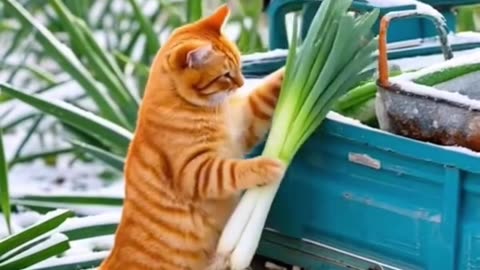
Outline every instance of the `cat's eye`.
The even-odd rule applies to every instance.
[[[233,80],[233,78],[229,70],[228,72],[226,72],[223,76],[231,80]]]
[[[243,80],[240,73],[238,77],[233,70],[232,72],[231,70],[227,72],[226,72],[222,75],[220,75],[231,83],[234,84],[239,87],[243,85]]]

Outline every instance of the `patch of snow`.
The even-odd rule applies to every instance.
[[[57,209],[48,212],[44,215],[40,217],[38,221],[33,225],[36,225],[42,223],[48,220],[64,214],[69,211],[65,209]]]
[[[459,32],[455,33],[455,36],[460,38],[465,41],[468,41],[470,38],[470,41],[474,41],[478,42],[480,33],[472,31],[471,31],[462,31],[464,32]]]
[[[117,212],[111,212],[102,214],[84,217],[79,217],[81,218],[76,217],[67,219],[59,228],[59,231],[63,232],[77,229],[85,227],[99,225],[103,225],[115,223],[119,223],[121,218],[121,214]]]
[[[253,22],[252,18],[248,17],[245,17],[243,21],[244,24],[246,28],[250,30],[251,28],[252,30]]]
[[[1,104],[0,109],[0,114],[1,114],[13,108],[14,110],[5,117],[0,120],[0,125],[5,126],[5,125],[27,115],[33,114],[38,112],[38,110],[31,106],[19,100],[14,99],[6,103]],[[37,95],[40,97],[45,98],[49,100],[58,100],[56,99],[66,100],[75,98],[83,94],[84,90],[74,81],[71,81],[52,88],[44,93]],[[68,89],[68,91],[64,90]]]
[[[441,62],[434,65],[429,66],[415,72],[407,73],[394,78],[400,80],[413,80],[422,76],[447,69],[448,68],[456,67],[461,66],[472,64],[476,64],[480,63],[480,51],[476,51],[472,51],[468,54],[460,55],[462,56],[456,56],[450,60]]]
[[[419,48],[418,47],[423,45],[425,41],[425,39],[408,39],[410,40],[405,40],[401,41],[391,42],[387,44],[387,49],[390,51],[399,50],[403,50],[407,48],[411,49],[411,48],[415,47]]]
[[[363,124],[358,120],[348,117],[342,115],[336,112],[332,111],[331,111],[327,114],[327,118],[331,120],[332,120],[346,124],[364,129],[374,130],[376,131],[385,133],[384,131],[377,129],[371,127]]]
[[[241,23],[237,22],[238,23],[229,23],[225,25],[223,32],[230,40],[237,40],[240,36],[242,29]]]
[[[3,214],[0,214],[0,240],[9,236],[7,224]],[[12,214],[11,221],[11,225],[12,233],[16,233],[22,231],[23,229],[22,227],[17,224],[17,222],[15,222],[15,216],[13,212]]]
[[[417,70],[428,67],[433,66],[440,63],[445,62],[444,58],[442,54],[435,54],[431,55],[421,56],[402,58],[388,61],[389,63],[397,65],[401,68],[402,71],[408,71]],[[459,51],[454,52],[455,58],[461,57],[480,53],[479,47],[474,49]]]
[[[416,0],[367,0],[367,1],[370,5],[382,8],[391,7],[396,7],[410,5],[414,5],[416,6],[416,10],[424,14],[427,14],[440,20],[444,22],[445,22],[445,19],[441,13],[431,6],[429,5]]]
[[[428,14],[428,15],[433,17],[437,20],[443,23],[443,25],[446,25],[446,20],[442,14],[437,10],[431,6],[427,4],[423,3],[419,1],[413,1],[416,5],[416,10],[423,14]]]
[[[20,232],[28,227],[33,225],[39,221],[42,215],[37,212],[31,211],[24,211],[20,212],[11,212],[11,224],[13,233],[16,233]],[[5,220],[4,215],[0,213],[0,239],[4,238],[9,236],[7,229],[7,226]]]
[[[426,67],[440,63],[445,62],[443,54],[437,52],[437,54],[409,57],[391,60],[388,62],[400,66],[403,71],[417,70]],[[411,46],[406,45],[402,46],[401,42],[392,43],[388,45],[392,52],[402,52],[417,49],[415,50],[434,48],[439,46],[439,41],[437,36],[423,39],[410,40],[407,42],[413,42],[418,41],[418,44]],[[457,46],[469,44],[476,44],[480,43],[480,33],[472,32],[462,32],[460,33],[451,33],[448,35],[448,39],[450,46]],[[473,48],[473,49],[454,51],[454,59],[467,56],[472,54],[476,54],[480,52],[480,48]]]
[[[153,1],[143,1],[140,6],[142,10],[148,17],[153,16],[154,12],[160,8],[162,8],[160,5],[161,2]],[[130,7],[132,5],[126,5]]]
[[[106,251],[103,251],[99,252],[93,252],[86,254],[77,255],[58,258],[51,258],[31,266],[25,269],[31,270],[34,269],[42,268],[59,266],[67,264],[73,264],[92,260],[101,260],[107,257],[110,252]]]
[[[472,109],[480,110],[480,100],[476,100],[472,99],[465,95],[463,95],[457,92],[451,92],[437,89],[433,87],[426,86],[414,83],[410,81],[393,78],[391,79],[392,83],[396,84],[406,91],[420,95],[427,96],[438,99],[442,99],[446,100],[460,104],[463,104],[467,106]]]
[[[391,48],[395,47],[394,51],[397,52],[406,51],[414,49],[425,49],[438,47],[440,45],[438,36],[429,37],[420,39],[414,39],[405,41],[401,41],[388,44],[388,47]],[[476,44],[480,43],[480,33],[474,32],[461,32],[457,33],[449,33],[447,36],[449,45],[454,46],[472,44]],[[409,44],[414,45],[417,40],[420,44],[413,46],[406,46]],[[403,46],[397,45],[397,44],[406,44]],[[455,51],[454,54],[455,54],[462,51]]]
[[[24,146],[21,152],[20,157],[50,151],[56,149],[65,149],[70,147],[70,144],[64,141],[64,136],[43,130],[39,127],[34,135],[30,137],[29,141]],[[18,128],[12,133],[10,132],[4,135],[4,139],[9,143],[5,148],[5,155],[7,160],[12,160],[14,156],[24,139],[28,135],[28,130],[25,128]],[[33,123],[32,121],[28,127],[29,128]]]
[[[145,45],[147,40],[145,36],[143,35],[142,35],[138,37],[137,41],[136,41],[131,53],[131,59],[137,61],[139,61],[144,53]]]
[[[88,245],[84,243],[78,244],[78,241],[70,241],[70,249],[69,249],[62,254],[62,257],[66,257],[67,258],[75,256],[85,254],[91,254],[93,249]]]
[[[69,209],[76,213],[80,215],[93,215],[112,211],[116,211],[121,212],[122,206],[98,205],[89,205],[75,204],[51,202],[45,202],[22,200],[22,205],[29,206],[41,207],[52,208],[60,208]]]
[[[172,32],[172,29],[168,28],[164,28],[160,33],[160,40],[161,44],[162,44],[166,43]]]
[[[373,6],[380,7],[392,7],[403,6],[411,4],[416,4],[414,0],[367,0],[368,3]]]
[[[243,55],[241,57],[242,61],[249,61],[258,60],[262,60],[266,58],[282,57],[286,57],[288,54],[288,50],[286,49],[275,49],[266,52],[262,52],[249,54]]]
[[[16,213],[14,220],[15,223],[20,226],[24,228],[30,227],[41,220],[41,215],[37,212],[31,211],[28,211],[24,212]]]
[[[93,34],[94,38],[96,42],[102,48],[106,48],[108,43],[108,33],[107,33],[103,31],[95,31],[94,29]]]
[[[10,193],[12,197],[19,197],[27,195],[77,195],[81,194],[86,195],[96,195],[101,194],[113,196],[124,196],[124,190],[123,177],[119,175],[108,181],[101,179],[104,173],[109,172],[108,168],[102,163],[98,161],[88,163],[79,161],[72,165],[71,160],[75,157],[71,154],[58,156],[55,166],[49,166],[42,160],[37,159],[28,163],[17,164],[9,171]]]
[[[358,127],[364,129],[373,130],[376,132],[391,134],[387,132],[379,129],[378,129],[370,127],[361,123],[360,121],[347,117],[335,112],[332,111],[327,114],[327,118],[331,120],[349,125]],[[464,154],[471,156],[478,157],[480,158],[480,152],[476,152],[467,148],[458,146],[447,146],[439,145],[427,142],[422,142],[424,143],[432,145],[436,147],[440,147],[450,151],[458,152]]]
[[[85,254],[90,253],[94,250],[109,251],[113,248],[114,241],[115,239],[115,235],[106,235],[104,236],[94,237],[75,241],[71,241],[71,249],[65,253],[65,256],[70,256],[78,254]]]
[[[457,152],[468,155],[478,157],[480,158],[480,152],[476,152],[470,149],[464,147],[456,146],[442,146],[440,145],[440,147],[441,147],[448,150],[452,151]],[[439,146],[439,145],[435,145],[438,146]]]
[[[94,193],[101,196],[110,196],[125,197],[125,181],[122,180],[124,179],[117,179],[112,183],[108,185],[104,185],[101,189],[99,189]]]
[[[95,1],[96,2],[92,2],[92,7],[91,5],[89,16],[88,16],[90,20],[94,19],[97,20],[103,16],[105,15],[100,13],[104,10],[104,6],[109,2],[105,2]]]

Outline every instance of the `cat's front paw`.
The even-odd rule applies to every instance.
[[[283,178],[287,167],[285,163],[277,159],[262,157],[258,161],[259,182],[258,185],[264,185],[279,181]]]
[[[285,68],[282,68],[271,74],[269,80],[274,93],[276,93],[277,96],[279,93],[283,84],[284,77],[285,73]]]

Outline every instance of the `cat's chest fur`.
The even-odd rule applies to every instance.
[[[225,133],[225,139],[222,145],[219,149],[220,155],[229,158],[243,158],[245,154],[246,154],[242,144],[244,133],[242,119],[238,118],[242,116],[236,113],[235,108],[232,108],[232,106],[225,106],[222,115],[218,117],[224,129]]]
[[[241,143],[243,134],[242,126],[238,123],[238,115],[235,115],[235,110],[226,106],[222,111],[222,113],[216,115],[215,119],[218,129],[217,131],[222,133],[223,140],[219,145],[218,151],[219,155],[225,158],[243,158],[245,153]],[[200,203],[199,205],[203,212],[209,213],[215,220],[219,227],[223,227],[238,202],[240,195],[240,193],[229,198],[218,200],[207,200]]]

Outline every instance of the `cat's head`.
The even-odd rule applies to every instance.
[[[166,68],[172,80],[175,84],[175,89],[181,97],[193,104],[200,106],[216,106],[222,103],[234,91],[244,84],[244,78],[241,72],[241,64],[240,53],[236,45],[221,32],[228,19],[230,11],[227,5],[224,5],[219,8],[211,15],[193,23],[185,25],[175,30],[167,42],[164,46],[165,50],[163,54],[167,63]]]

